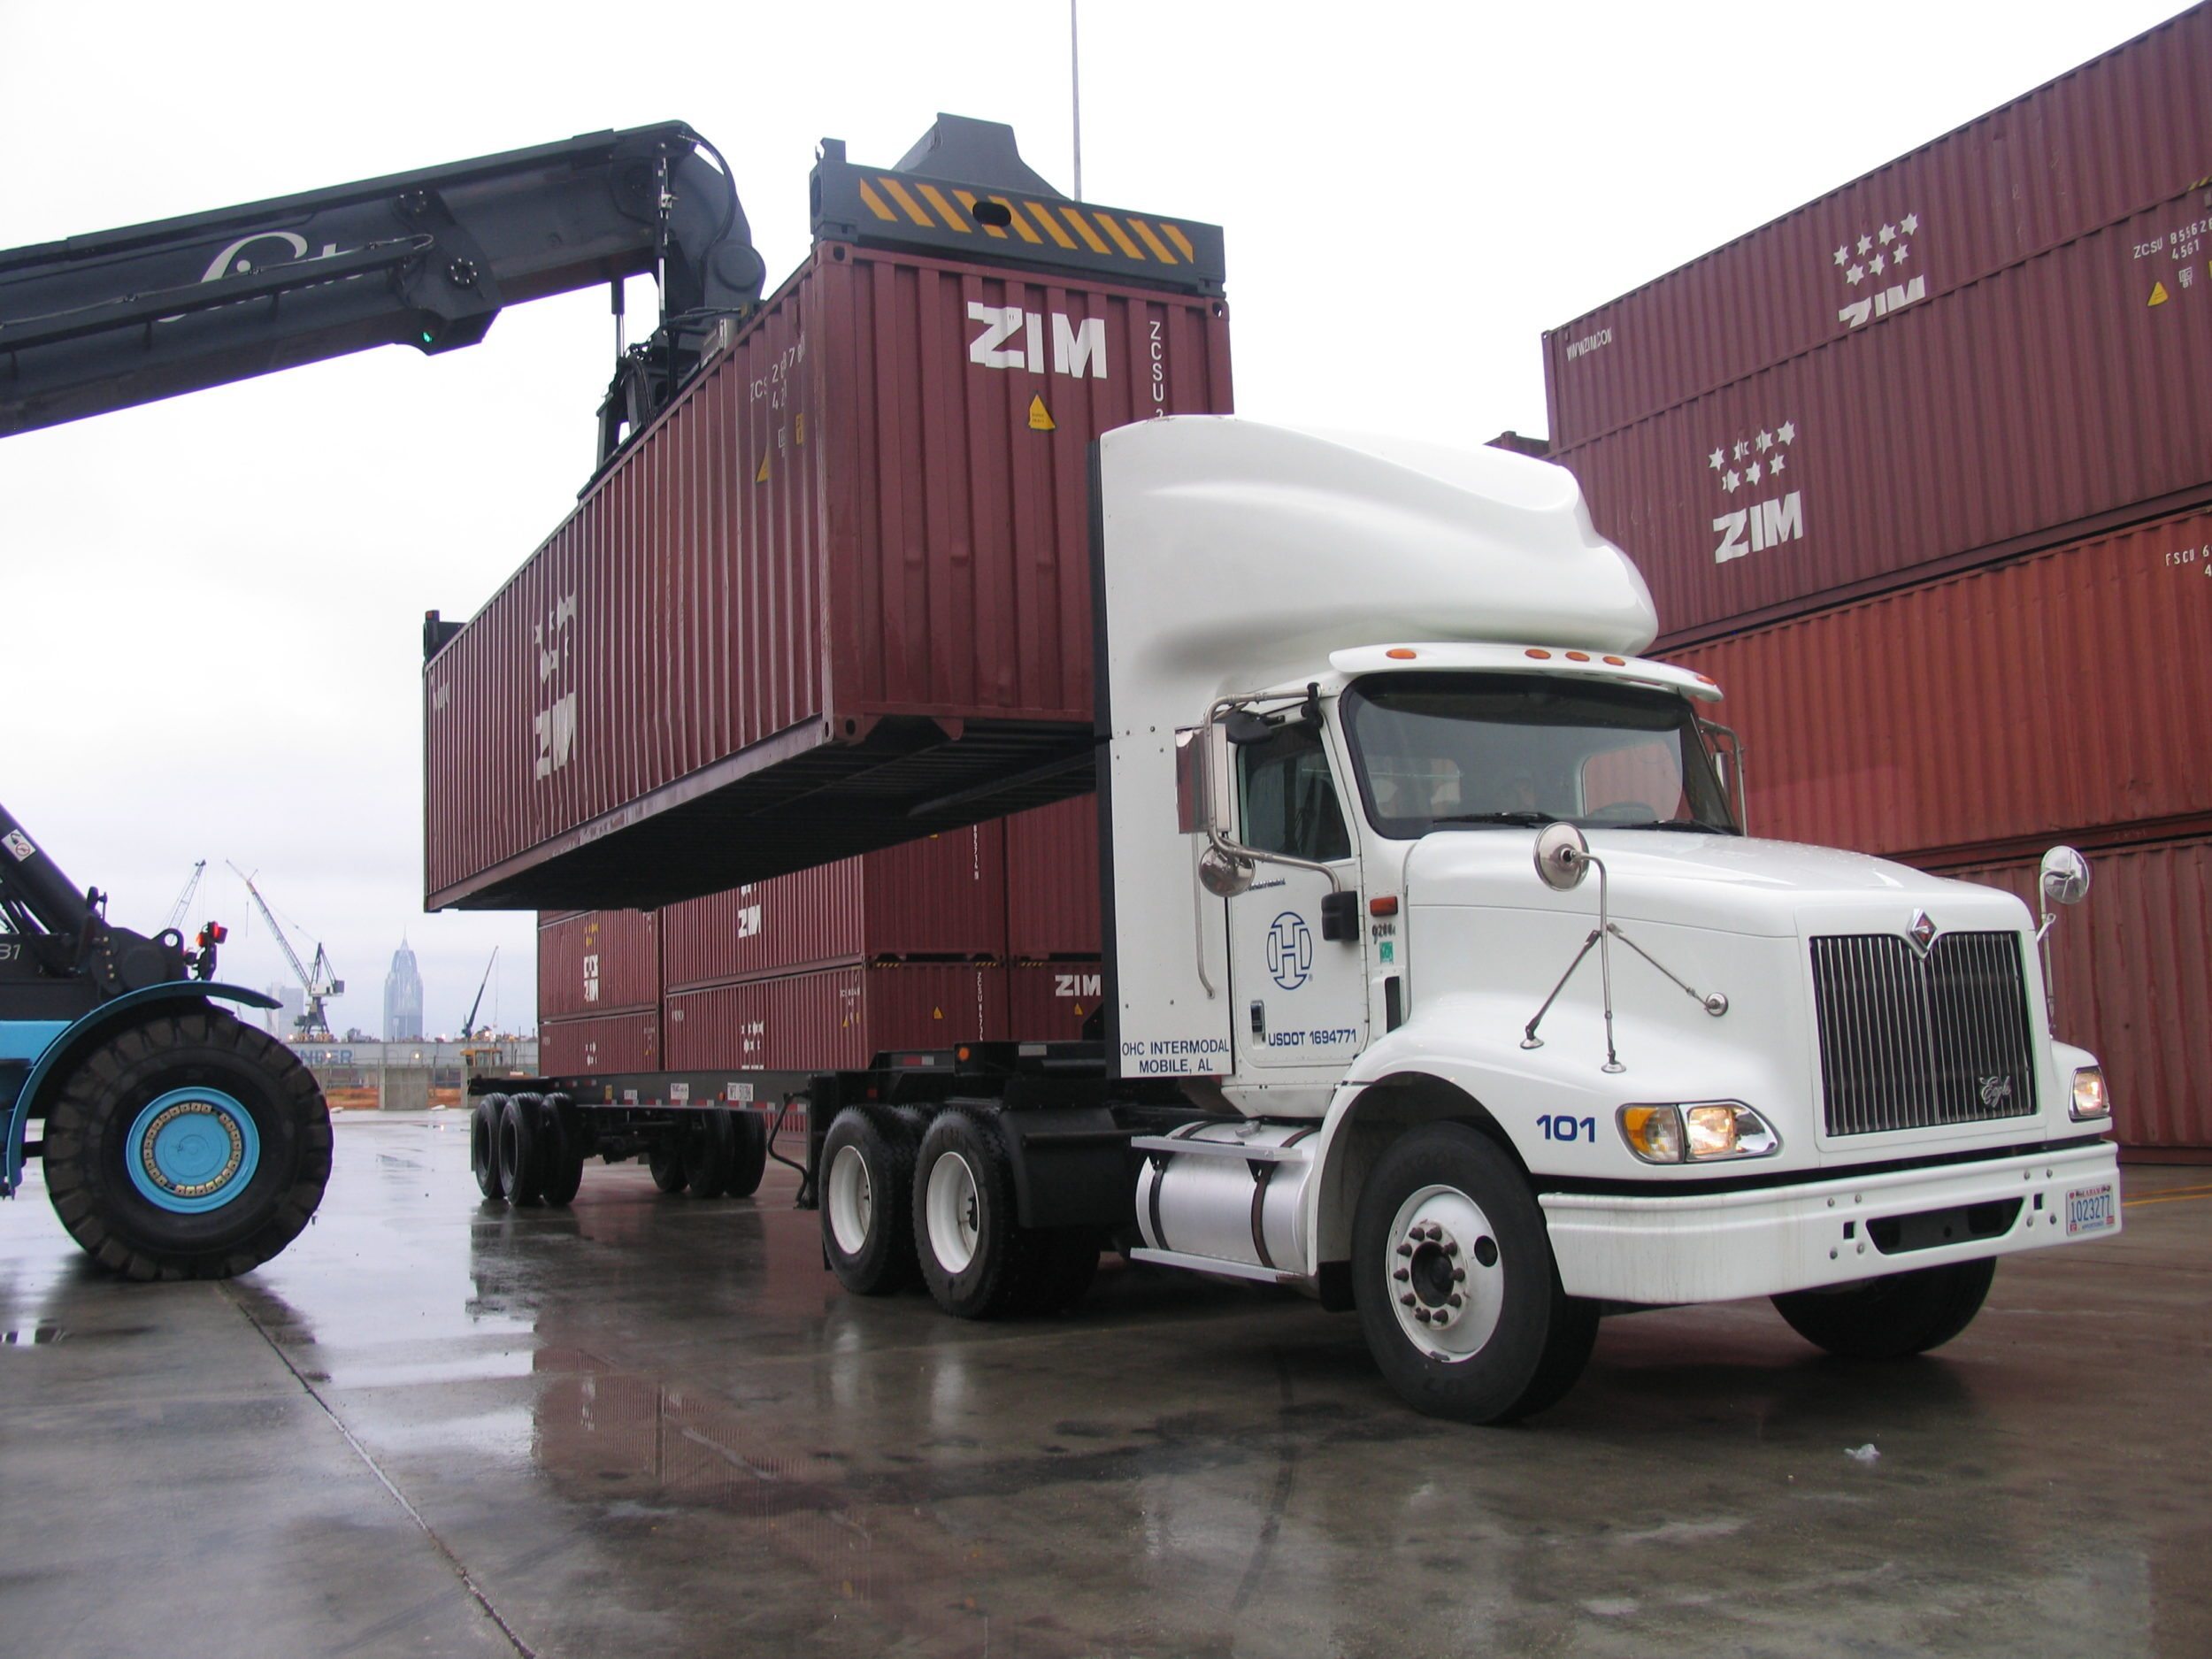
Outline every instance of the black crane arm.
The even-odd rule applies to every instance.
[[[106,921],[104,895],[95,889],[79,889],[4,807],[0,805],[0,1020],[45,1012],[39,992],[72,985],[87,998],[100,999],[195,974],[204,956],[210,974],[215,963],[211,948],[193,955],[173,928],[151,938]]]
[[[661,279],[662,326],[652,341],[654,396],[672,395],[718,322],[757,305],[764,273],[733,181],[709,144],[684,124],[667,122],[0,252],[0,437],[90,416],[384,344],[411,344],[431,354],[480,342],[501,307],[643,273]],[[618,366],[616,396],[631,425],[645,413]],[[602,420],[610,450],[621,424]]]

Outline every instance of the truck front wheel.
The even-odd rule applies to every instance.
[[[833,1273],[847,1290],[861,1295],[885,1295],[910,1286],[918,1274],[910,1207],[917,1137],[912,1125],[896,1114],[849,1106],[838,1113],[826,1132],[820,1156],[820,1212],[824,1253]]]
[[[46,1113],[44,1159],[50,1202],[71,1236],[102,1265],[135,1280],[227,1277],[250,1270],[280,1252],[308,1224],[322,1196],[331,1166],[332,1135],[326,1102],[309,1072],[282,1044],[218,1010],[154,1018],[120,1032],[86,1056]]]
[[[1800,1336],[1839,1358],[1868,1361],[1896,1360],[1925,1352],[1958,1337],[1978,1315],[1993,1279],[1995,1258],[1984,1258],[1863,1280],[1831,1289],[1789,1293],[1771,1298],[1776,1309]]]
[[[1520,1170],[1500,1147],[1473,1128],[1448,1122],[1414,1129],[1386,1150],[1367,1180],[1356,1214],[1352,1248],[1355,1296],[1364,1333],[1379,1368],[1402,1398],[1424,1413],[1473,1423],[1503,1423],[1539,1412],[1566,1394],[1586,1363],[1597,1328],[1596,1304],[1567,1296],[1562,1289],[1540,1211]]]

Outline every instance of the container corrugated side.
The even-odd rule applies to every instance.
[[[1102,955],[1101,883],[1097,797],[1088,795],[1009,818],[1005,822],[1007,955],[1010,959],[1094,958]]]
[[[1232,405],[1224,303],[826,244],[624,454],[563,526],[426,669],[426,886],[431,907],[655,907],[1048,801],[1087,786],[1087,770],[1046,774],[1040,767],[1087,757],[1092,716],[1087,445],[1102,431],[1155,414],[1227,412]],[[1016,314],[1023,329],[991,346],[990,329]],[[994,803],[990,786],[1027,780]]]
[[[1085,1040],[1087,1025],[1098,1011],[1102,993],[1102,964],[1098,961],[1062,960],[1050,962],[1010,964],[1000,971],[1005,983],[1005,1024],[990,1034],[1005,1041],[1072,1041]]]
[[[2136,251],[2180,218],[2212,219],[2198,194],[1901,313],[1879,328],[1831,343],[1561,456],[1582,484],[1598,529],[1625,549],[1651,587],[1665,649],[2200,503],[2212,492],[2212,379],[2199,371],[2212,356],[2212,277],[2184,288]]]
[[[672,989],[847,962],[923,957],[997,959],[1005,950],[1007,898],[1004,876],[1005,830],[995,820],[670,906],[662,912],[666,985]]]
[[[2212,14],[2200,5],[1975,120],[1546,334],[1543,349],[1553,446],[1579,445],[1849,332],[1882,328],[1900,311],[2166,200],[2212,167]],[[2189,261],[2166,249],[2169,273]]]
[[[2212,1025],[2203,1012],[2212,1002],[2212,841],[2201,839],[2091,852],[2092,888],[2085,902],[2062,911],[2049,939],[2056,1035],[2094,1051],[2106,1071],[2114,1102],[2116,1135],[2125,1146],[2212,1149]],[[1943,873],[2009,891],[2039,912],[2035,859],[1946,868]]]
[[[662,1069],[661,1012],[658,1007],[629,1013],[541,1021],[539,1034],[539,1069],[547,1076],[654,1071]]]
[[[2177,517],[1673,653],[1671,659],[1715,679],[1726,698],[1717,713],[1746,742],[1751,826],[1757,834],[1880,853],[2040,850],[2006,844],[2149,821],[2172,826],[2212,814],[2212,778],[2206,734],[2212,698],[2212,511]]]
[[[589,911],[541,925],[538,930],[538,1012],[541,1020],[657,1007],[661,995],[660,928],[655,914],[636,911]]]
[[[897,1049],[935,1049],[984,1039],[1003,1028],[1005,989],[1002,970],[981,964],[849,966],[669,995],[664,1002],[670,1067],[680,1071],[737,1068],[809,1071],[864,1068],[879,1053]]]

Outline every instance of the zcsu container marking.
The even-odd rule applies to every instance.
[[[426,670],[427,893],[431,907],[652,906],[810,866],[1088,788],[1087,769],[1038,777],[995,799],[992,786],[1087,756],[1092,717],[1087,445],[1098,433],[1151,415],[1230,410],[1227,312],[1221,303],[825,244],[594,488],[577,511]],[[1015,314],[1045,342],[1036,353],[990,337]]]
[[[1554,448],[1577,447],[1842,335],[1865,330],[1973,280],[2165,202],[2212,167],[2212,12],[2200,6],[1827,195],[1546,334],[1545,370]],[[2194,266],[2193,283],[2204,280],[2201,251],[2155,229],[2128,258],[2147,295],[2154,280]],[[2182,213],[2176,227],[2203,216]]]

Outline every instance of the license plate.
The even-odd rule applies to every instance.
[[[2095,1187],[2068,1191],[2065,1199],[2065,1233],[2070,1237],[2099,1233],[2114,1229],[2117,1224],[2116,1184],[2108,1181]]]

